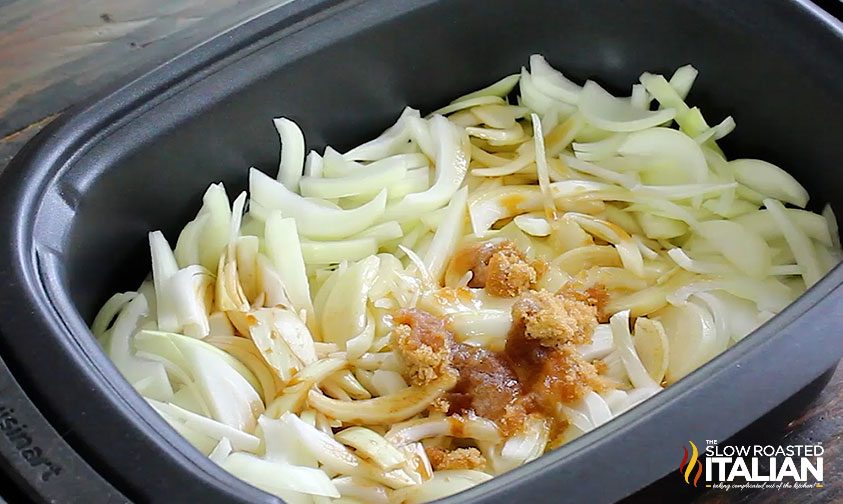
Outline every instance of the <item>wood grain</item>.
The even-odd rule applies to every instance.
[[[0,173],[19,149],[42,128],[69,107],[111,84],[139,75],[216,33],[251,17],[281,1],[253,0],[0,0]],[[679,479],[670,475],[630,498],[627,502],[694,502],[702,504],[812,502],[843,502],[843,368],[842,364],[822,394],[797,416],[756,436],[774,444],[822,443],[825,448],[825,489],[795,494],[783,491],[699,491],[679,485]]]
[[[0,137],[22,129],[50,115],[62,110],[110,84],[139,75],[194,45],[283,1],[275,0],[13,0],[0,3]]]

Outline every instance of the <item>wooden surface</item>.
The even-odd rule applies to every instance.
[[[68,107],[101,89],[140,74],[222,30],[249,18],[280,2],[264,0],[0,0],[0,172],[24,143]],[[827,389],[797,417],[770,427],[763,435],[765,442],[789,444],[822,443],[825,448],[825,489],[807,492],[785,491],[702,492],[694,493],[676,486],[678,478],[666,477],[630,500],[639,502],[668,501],[693,501],[706,504],[780,502],[843,502],[843,366],[839,366]]]

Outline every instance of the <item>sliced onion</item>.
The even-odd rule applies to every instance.
[[[487,419],[470,415],[465,417],[421,418],[393,425],[385,436],[387,440],[399,446],[408,444],[428,438],[443,436],[472,439],[494,443],[500,442],[501,434],[496,424]]]
[[[368,194],[379,191],[403,179],[408,170],[400,164],[386,164],[379,167],[370,166],[363,170],[346,176],[330,178],[302,177],[299,183],[302,196],[330,199],[363,194]]]
[[[302,235],[315,239],[339,239],[358,233],[374,224],[384,212],[388,193],[384,189],[369,203],[350,210],[341,210],[323,206],[305,199],[294,193],[256,169],[251,169],[250,174],[250,191],[253,201],[267,211],[280,210],[284,216],[288,216],[295,219],[299,231]],[[253,205],[250,211],[254,214],[256,209]],[[265,220],[267,215],[257,215]]]
[[[792,209],[785,209],[785,215],[804,233],[809,237],[827,246],[834,246],[834,239],[836,235],[831,232],[828,226],[828,221],[821,215],[804,210]],[[783,237],[782,229],[769,210],[758,210],[738,216],[734,220],[757,233],[766,240]]]
[[[638,355],[631,336],[629,326],[629,311],[626,310],[611,316],[610,321],[613,336],[614,346],[618,351],[631,382],[636,388],[649,387],[657,387],[658,383],[650,375]]]
[[[556,100],[575,105],[577,104],[582,88],[565,77],[562,73],[550,66],[542,55],[536,54],[530,56],[530,75],[536,87],[545,94]]]
[[[448,202],[460,187],[466,174],[468,166],[470,153],[467,147],[468,141],[464,139],[463,134],[443,116],[437,115],[430,119],[430,129],[436,145],[436,169],[435,180],[432,186],[424,192],[409,194],[387,209],[387,218],[400,220],[434,210],[443,206]]]
[[[406,459],[402,453],[391,443],[383,437],[370,429],[359,427],[349,427],[335,434],[335,438],[342,443],[355,449],[358,455],[363,457],[369,460],[382,469],[387,470],[392,470],[406,463]]]
[[[301,130],[295,122],[283,117],[272,119],[280,137],[281,147],[280,164],[277,179],[286,187],[292,191],[298,191],[299,186],[299,182],[302,176],[305,159],[305,145],[304,136]]]
[[[751,276],[760,278],[767,275],[771,266],[771,251],[765,240],[754,231],[734,221],[722,220],[712,220],[699,223],[695,231],[705,238],[731,262],[741,270]]]
[[[666,373],[669,362],[669,345],[665,331],[660,322],[644,317],[639,317],[635,320],[633,342],[635,350],[648,374],[656,384],[661,383]]]
[[[403,504],[419,504],[436,500],[461,492],[489,480],[493,477],[486,473],[474,470],[443,470],[434,472],[433,477],[421,484],[397,491],[392,496],[394,502],[399,502]]]
[[[590,124],[607,131],[626,132],[640,131],[657,126],[674,118],[677,112],[673,109],[664,109],[657,111],[642,110],[631,105],[629,101],[616,98],[606,91],[599,85],[592,81],[587,81],[579,97],[579,110]]]
[[[713,357],[717,336],[714,321],[708,312],[694,303],[688,303],[682,306],[669,306],[653,314],[651,318],[661,323],[667,336],[670,351],[668,367],[665,374],[665,378],[669,384],[674,383],[694,370]]]
[[[468,188],[464,187],[455,194],[446,208],[443,220],[436,231],[423,260],[429,274],[437,283],[441,282],[447,262],[451,257],[456,249],[459,238],[463,235],[463,231],[467,210],[466,204],[467,202]]]
[[[730,162],[729,165],[732,169],[736,180],[750,188],[767,197],[771,197],[804,208],[808,201],[809,195],[803,186],[792,176],[779,167],[765,161],[753,159],[739,159]]]
[[[709,171],[704,155],[698,144],[681,132],[667,128],[651,128],[642,131],[638,131],[630,134],[619,148],[619,153],[624,156],[638,156],[651,157],[670,160],[673,164],[669,170],[658,170],[644,176],[650,177],[646,181],[661,185],[671,185],[691,182],[702,183],[708,181]]]
[[[315,390],[309,393],[308,400],[311,407],[346,423],[356,425],[387,425],[402,421],[426,409],[434,399],[455,385],[456,377],[449,373],[442,376],[421,387],[412,387],[390,395],[366,400],[352,401],[341,401],[327,397]]]
[[[274,494],[286,500],[290,492],[324,496],[329,497],[340,497],[339,493],[324,471],[319,469],[267,461],[251,455],[235,452],[228,456],[221,465],[229,472],[247,482],[270,493]]]
[[[463,102],[475,98],[483,96],[490,96],[505,97],[511,92],[518,83],[520,77],[519,74],[513,74],[505,77],[486,87],[455,99],[452,103]]]
[[[772,199],[765,199],[763,203],[779,227],[798,264],[802,269],[802,275],[807,287],[809,287],[818,281],[823,276],[824,268],[820,265],[814,248],[811,244],[810,239],[790,218],[785,208],[779,201]]]

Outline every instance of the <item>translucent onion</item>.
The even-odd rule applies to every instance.
[[[434,472],[433,477],[421,484],[397,491],[392,495],[392,501],[404,504],[418,504],[429,502],[455,494],[491,479],[493,477],[486,473],[474,470],[445,470]]]
[[[565,77],[562,73],[550,66],[542,55],[535,54],[530,56],[530,73],[532,80],[537,88],[543,93],[556,100],[575,105],[577,104],[582,88]]]
[[[262,208],[256,216],[265,219],[267,215],[261,215],[262,211],[280,210],[283,215],[294,218],[300,235],[315,239],[340,239],[360,232],[374,224],[383,214],[386,206],[387,194],[384,189],[368,203],[354,209],[344,210],[327,207],[305,199],[287,189],[261,172],[253,168],[250,172],[250,191],[253,201],[258,204],[258,208]],[[253,205],[250,211],[254,214],[257,208]]]
[[[298,125],[293,121],[283,118],[272,119],[280,137],[281,145],[281,149],[280,162],[277,179],[291,191],[297,191],[299,188],[299,182],[302,176],[305,159],[305,145],[304,136]]]
[[[643,130],[654,127],[674,118],[677,112],[673,109],[662,109],[658,111],[641,110],[631,105],[629,101],[616,98],[606,91],[599,85],[592,81],[587,81],[579,97],[579,110],[589,123],[607,131],[628,132]]]
[[[729,166],[732,170],[737,181],[765,196],[769,197],[804,208],[808,201],[809,195],[803,186],[792,176],[779,167],[765,161],[753,159],[740,159],[729,162]]]
[[[442,436],[471,439],[490,442],[496,444],[501,441],[501,434],[496,424],[487,419],[471,415],[463,417],[458,416],[435,418],[424,418],[412,420],[394,425],[390,429],[385,435],[385,439],[398,446],[406,445],[423,439]]]
[[[421,387],[412,387],[390,395],[366,400],[350,401],[341,401],[327,397],[315,390],[311,391],[308,396],[309,403],[313,408],[345,423],[356,425],[387,425],[402,421],[426,409],[431,402],[445,391],[453,387],[456,383],[456,378],[453,374],[447,373]]]
[[[655,387],[659,385],[648,373],[637,352],[633,342],[629,327],[629,310],[625,310],[614,315],[610,318],[610,323],[613,336],[614,345],[617,350],[626,370],[632,385],[638,388],[647,387]]]

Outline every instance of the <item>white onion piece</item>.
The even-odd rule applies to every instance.
[[[528,108],[509,105],[486,105],[472,108],[471,113],[485,124],[494,128],[505,129],[515,126],[517,119],[521,118],[530,111]],[[453,117],[449,118],[453,121]]]
[[[469,161],[470,152],[466,147],[467,141],[464,141],[464,134],[454,125],[441,115],[435,115],[430,121],[430,128],[436,144],[436,169],[435,180],[432,186],[424,192],[409,194],[394,204],[390,205],[386,212],[387,219],[395,219],[400,220],[434,210],[443,206],[448,202],[460,187],[466,174]]]
[[[633,342],[637,354],[648,373],[655,383],[660,384],[663,379],[669,363],[669,345],[665,331],[660,322],[643,317],[639,317],[635,320]]]
[[[393,425],[384,437],[392,443],[399,446],[405,445],[428,438],[440,436],[447,436],[472,439],[497,443],[501,441],[501,434],[496,424],[487,419],[470,415],[463,417],[422,418],[408,421]]]
[[[657,387],[658,385],[648,373],[635,349],[629,327],[629,310],[625,310],[617,313],[610,318],[610,324],[613,336],[614,345],[617,350],[626,370],[631,382],[636,388],[651,387]]]
[[[500,450],[500,458],[494,465],[495,472],[499,474],[515,468],[539,457],[543,454],[549,441],[550,431],[547,422],[543,419],[532,416],[527,418],[522,432],[507,439]]]
[[[368,504],[389,504],[389,499],[387,489],[383,486],[364,478],[347,476],[342,476],[331,480],[343,498],[352,499],[353,501]],[[337,503],[338,499],[331,502]]]
[[[594,142],[586,143],[573,142],[572,146],[576,157],[584,161],[596,162],[616,155],[620,147],[626,139],[626,133],[620,133],[611,135],[605,139]]]
[[[263,415],[258,419],[261,435],[264,441],[265,449],[264,457],[267,461],[318,468],[318,460],[305,450],[295,431],[288,424],[277,419]]]
[[[674,118],[677,112],[672,109],[664,109],[657,111],[642,110],[631,105],[629,101],[617,98],[613,96],[596,83],[592,81],[587,81],[579,97],[579,110],[590,124],[607,131],[626,132],[632,132],[654,127]]]
[[[157,410],[162,411],[173,418],[193,429],[219,441],[224,438],[228,439],[235,450],[256,451],[260,444],[260,439],[253,435],[212,419],[189,411],[172,404],[164,403],[147,398],[147,402]]]
[[[694,137],[695,142],[702,144],[712,139],[714,140],[718,140],[726,136],[734,130],[736,126],[735,120],[731,116],[727,116],[723,121]]]
[[[712,220],[699,223],[694,230],[706,239],[732,263],[748,275],[759,278],[767,276],[771,266],[771,251],[764,239],[751,229],[736,222],[725,220]]]
[[[331,264],[337,264],[343,261],[356,261],[367,257],[376,254],[378,249],[378,241],[374,238],[369,237],[367,238],[348,239],[336,241],[302,241],[301,246],[302,254],[306,264],[322,265]]]
[[[643,402],[662,390],[662,388],[649,387],[651,388],[646,388],[634,389],[628,393],[625,406],[615,415],[619,415]]]
[[[304,176],[311,177],[322,177],[324,164],[323,157],[313,150],[305,157]]]
[[[477,97],[486,96],[490,96],[505,97],[513,90],[518,83],[520,76],[519,74],[514,74],[505,77],[486,87],[455,99],[452,103],[463,102]]]
[[[276,211],[269,214],[265,223],[265,237],[264,244],[267,256],[270,260],[282,283],[283,292],[288,296],[293,308],[297,311],[304,310],[307,314],[307,322],[311,328],[315,314],[310,294],[310,288],[305,267],[305,260],[303,256],[303,248],[299,238],[297,223],[293,218],[284,218],[282,214]]]
[[[699,73],[697,69],[691,65],[684,65],[676,70],[669,81],[670,85],[682,99],[685,99],[689,93]]]
[[[231,454],[232,450],[232,446],[230,442],[227,438],[223,437],[214,448],[208,455],[208,458],[219,465]]]
[[[393,493],[392,500],[404,504],[421,504],[443,498],[461,492],[489,480],[493,477],[486,473],[474,470],[443,470],[434,472],[432,478],[418,485],[399,490]]]
[[[259,488],[282,498],[288,501],[291,492],[325,496],[338,498],[340,494],[323,470],[319,469],[267,461],[248,454],[236,452],[229,455],[221,464],[224,469],[241,479]]]
[[[449,326],[460,342],[479,345],[488,348],[503,349],[512,321],[511,311],[507,310],[482,309],[449,314],[447,319]]]
[[[552,109],[560,103],[542,92],[535,85],[529,72],[522,66],[519,85],[521,105],[522,105],[542,115],[546,114]]]
[[[668,339],[668,345],[670,349],[668,367],[665,374],[665,378],[669,384],[674,383],[694,370],[713,357],[717,337],[715,325],[710,314],[704,309],[693,303],[687,303],[682,306],[668,306],[651,315],[652,319],[657,320],[662,324]]]
[[[311,407],[346,423],[352,424],[387,425],[405,420],[426,409],[429,404],[444,391],[454,386],[457,378],[451,374],[446,374],[421,387],[410,387],[393,394],[372,399],[352,401],[341,401],[327,397],[315,390],[311,390],[308,396],[308,400]]]
[[[350,175],[332,178],[302,177],[299,182],[300,194],[305,197],[312,197],[329,199],[364,194],[376,193],[381,190],[402,180],[407,172],[406,167],[396,163],[382,165],[377,167],[369,166],[364,169]]]
[[[371,461],[379,467],[385,470],[392,470],[407,462],[403,454],[385,438],[370,429],[355,426],[341,430],[334,435],[335,439],[346,445],[355,449],[358,454]]]
[[[371,384],[377,396],[385,396],[396,393],[409,387],[399,372],[386,369],[376,369],[371,376]]]
[[[367,304],[369,291],[374,283],[380,264],[380,259],[376,256],[371,256],[355,264],[342,273],[336,285],[330,293],[323,309],[321,323],[323,341],[335,343],[344,348],[347,342],[362,332],[368,324],[367,315]]]
[[[384,189],[369,203],[350,210],[341,210],[323,206],[308,200],[288,190],[282,185],[253,167],[250,171],[250,191],[253,201],[267,211],[280,210],[284,216],[295,218],[300,235],[315,239],[339,239],[361,232],[376,222],[382,216],[386,205],[387,193]],[[266,219],[267,215],[255,215],[259,218]],[[254,215],[255,209],[254,204],[250,210]]]
[[[115,318],[139,293],[136,292],[115,293],[102,307],[97,314],[91,327],[92,333],[100,340],[112,324]]]
[[[709,175],[709,171],[706,160],[698,144],[681,132],[673,129],[665,128],[652,128],[632,133],[628,136],[618,150],[622,156],[639,156],[670,160],[673,164],[670,170],[658,170],[648,175],[654,183],[661,185],[671,185],[691,182],[702,183],[707,182]]]
[[[488,141],[492,144],[497,145],[509,145],[518,143],[524,139],[524,132],[520,124],[516,124],[506,129],[474,127],[466,127],[464,131],[471,137],[479,138]]]
[[[792,209],[785,209],[786,216],[803,232],[809,237],[827,246],[835,247],[833,240],[837,237],[836,228],[833,233],[828,226],[828,221],[821,215],[804,210]],[[775,238],[783,237],[782,229],[772,215],[769,210],[758,210],[738,216],[733,220],[754,231],[768,241]]]
[[[386,130],[378,137],[354,148],[350,150],[343,155],[344,158],[351,161],[366,161],[379,160],[391,155],[398,154],[398,150],[404,147],[410,139],[410,134],[408,126],[409,118],[420,118],[419,111],[409,107],[405,107],[395,124]]]
[[[592,335],[592,342],[589,344],[577,345],[576,348],[585,360],[590,361],[597,359],[604,359],[614,348],[613,334],[610,324],[599,324],[595,329]]]
[[[117,317],[110,331],[111,335],[105,350],[123,376],[141,393],[147,397],[162,400],[168,400],[173,396],[173,391],[165,369],[161,363],[139,357],[134,354],[132,347],[134,335],[142,319],[148,315],[148,305],[144,295],[138,293],[125,307]]]
[[[469,109],[476,106],[489,105],[495,104],[498,105],[502,105],[506,103],[501,97],[492,95],[487,95],[483,96],[478,96],[460,100],[440,108],[431,113],[429,117],[436,115],[447,115],[460,110]]]
[[[667,296],[667,301],[676,306],[682,305],[687,301],[688,297],[698,292],[705,292],[715,290],[724,290],[735,296],[755,302],[760,310],[765,311],[780,312],[793,298],[789,288],[775,279],[771,278],[761,280],[745,277],[736,277],[711,280],[704,280],[684,285]]]
[[[717,263],[709,263],[702,261],[692,259],[680,248],[674,248],[667,252],[669,257],[679,266],[687,271],[695,273],[715,275],[727,275],[735,272],[735,268],[727,264]]]
[[[465,187],[456,192],[446,208],[444,217],[435,233],[430,245],[423,259],[428,272],[437,283],[441,282],[448,261],[455,251],[460,237],[462,236],[467,210],[466,202],[469,188]]]
[[[292,191],[298,191],[299,187],[299,182],[302,176],[305,159],[305,145],[304,136],[301,130],[297,124],[289,119],[281,117],[272,120],[279,135],[281,143],[281,151],[279,168],[277,178],[287,188]]]
[[[634,173],[618,173],[612,170],[593,164],[587,162],[577,157],[561,154],[560,159],[564,161],[567,166],[579,172],[587,174],[609,182],[615,183],[627,188],[632,188],[640,183]]]
[[[631,94],[629,99],[631,105],[636,108],[643,110],[649,110],[652,99],[646,89],[642,84],[633,84]]]
[[[824,268],[820,265],[814,248],[811,243],[810,239],[789,217],[784,206],[781,202],[773,199],[765,199],[763,203],[779,227],[798,264],[802,269],[802,275],[807,288],[818,281],[824,275]]]
[[[565,414],[570,424],[574,426],[582,432],[588,432],[611,420],[612,413],[608,406],[601,396],[593,391],[589,391],[584,397],[572,405],[560,404],[560,408]]]
[[[628,401],[628,394],[624,391],[616,389],[610,389],[601,394],[601,395],[615,417],[623,411]]]
[[[809,195],[803,186],[791,175],[777,166],[765,161],[754,159],[739,159],[731,161],[729,165],[733,172],[736,180],[753,190],[767,197],[771,197],[804,208],[808,201]]]
[[[519,229],[532,236],[541,237],[547,236],[551,234],[551,226],[546,218],[534,215],[525,214],[515,216],[514,221]]]
[[[576,105],[582,88],[568,79],[560,72],[549,65],[543,56],[538,54],[532,54],[529,59],[530,67],[530,75],[535,86],[543,93],[552,98],[569,104]]]

